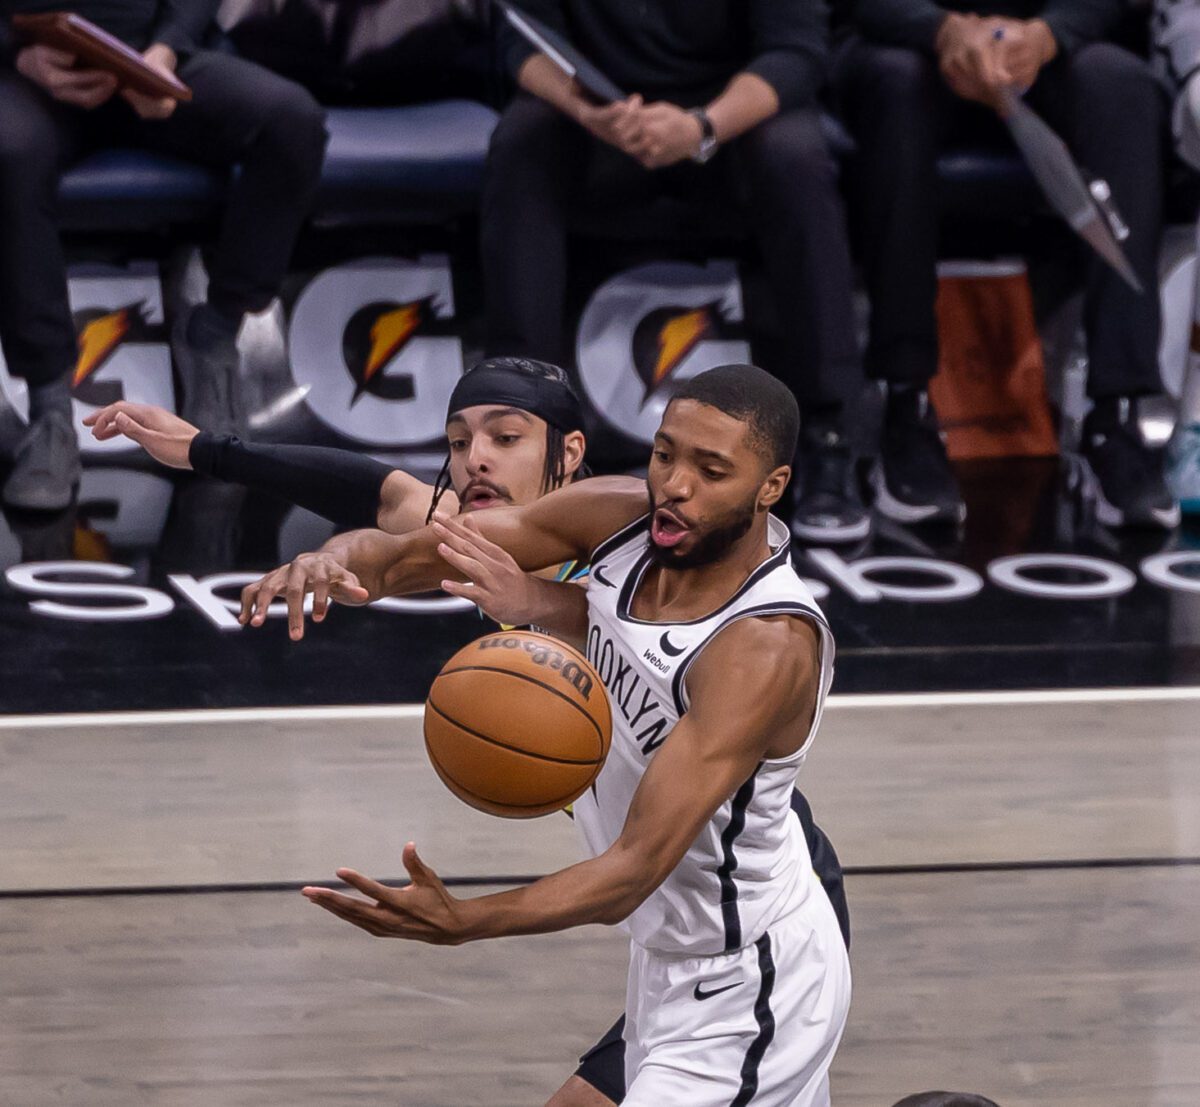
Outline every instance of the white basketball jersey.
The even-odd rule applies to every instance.
[[[769,927],[819,891],[801,826],[789,807],[795,779],[818,726],[833,673],[834,642],[829,627],[808,589],[790,565],[790,536],[785,525],[773,517],[769,521],[770,554],[727,603],[704,618],[684,623],[650,623],[633,618],[628,608],[651,561],[648,515],[613,536],[595,550],[588,587],[589,615],[587,655],[606,686],[612,707],[613,735],[609,756],[593,788],[574,803],[574,818],[587,852],[594,857],[609,848],[622,831],[634,793],[648,764],[689,707],[686,674],[707,643],[723,628],[742,618],[791,615],[810,620],[821,633],[821,673],[817,710],[802,749],[786,759],[764,761],[700,832],[687,854],[662,884],[623,924],[635,942],[648,949],[676,955],[707,956],[739,949],[756,941]]]

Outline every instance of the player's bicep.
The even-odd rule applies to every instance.
[[[418,529],[426,525],[434,490],[432,486],[401,470],[394,470],[385,478],[381,491],[376,523],[380,530],[395,535],[402,535]],[[439,509],[453,513],[457,511],[457,501],[449,491],[439,505]]]
[[[681,859],[704,825],[755,771],[763,759],[792,751],[775,749],[781,734],[801,734],[815,704],[817,663],[815,631],[804,622],[754,619],[729,627],[709,645],[693,667],[689,680],[691,706],[655,755],[635,794],[618,844],[645,857],[659,883]]]

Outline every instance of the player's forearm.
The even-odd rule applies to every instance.
[[[706,112],[713,126],[718,143],[724,144],[753,128],[776,114],[780,108],[779,97],[773,88],[762,78],[754,74],[743,73],[734,77],[723,93],[707,107]]]
[[[463,941],[471,941],[510,936],[553,932],[590,924],[614,925],[624,920],[647,898],[666,874],[660,875],[630,851],[614,847],[602,855],[543,878],[523,888],[460,902]]]
[[[588,624],[588,610],[586,589],[578,585],[557,582],[530,577],[533,602],[527,622],[580,649],[585,644]]]
[[[352,531],[333,537],[321,549],[354,575],[368,592],[372,601],[386,596],[434,590],[447,578],[462,579],[437,555],[437,540],[428,528],[403,536],[393,536],[377,530]]]
[[[244,443],[237,438],[200,432],[193,438],[188,450],[189,463],[197,473],[265,492],[345,526],[370,527],[376,524],[386,504],[384,493],[391,488],[392,501],[417,481],[366,455],[338,449],[289,444]]]
[[[517,75],[517,83],[524,90],[542,99],[573,119],[578,119],[577,109],[581,100],[573,81],[546,56],[539,53],[531,56],[523,63]]]

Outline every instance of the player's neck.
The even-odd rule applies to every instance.
[[[675,569],[654,565],[648,570],[631,602],[631,612],[635,618],[650,622],[679,622],[701,618],[725,604],[738,590],[752,573],[770,554],[765,514],[719,560],[695,568]]]

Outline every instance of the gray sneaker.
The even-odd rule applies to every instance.
[[[17,449],[12,470],[0,493],[4,503],[13,508],[40,511],[61,510],[69,506],[81,476],[81,466],[77,439],[69,416],[58,411],[52,411],[31,423]]]
[[[209,350],[198,349],[187,340],[187,329],[190,313],[184,313],[173,325],[171,339],[171,351],[182,389],[181,417],[201,429],[217,435],[238,435],[245,438],[246,422],[240,388],[238,351],[235,342],[221,343]]]

